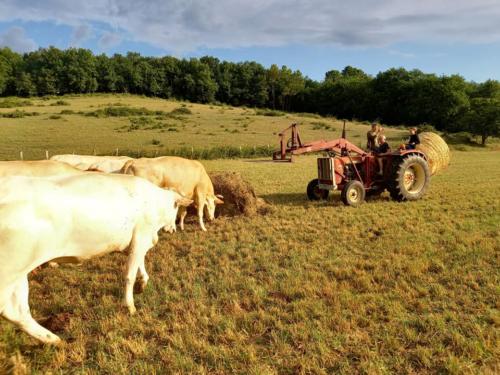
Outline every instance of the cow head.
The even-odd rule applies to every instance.
[[[214,220],[215,216],[215,209],[216,205],[224,203],[222,195],[211,195],[206,198],[206,207],[208,218],[210,221]]]

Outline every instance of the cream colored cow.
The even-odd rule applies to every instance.
[[[203,219],[205,210],[209,220],[213,220],[215,215],[215,208],[216,204],[223,204],[222,196],[214,194],[214,190],[213,185],[203,165],[199,162],[178,157],[165,156],[154,158],[142,158],[133,160],[126,162],[121,173],[130,174],[147,179],[156,185],[165,188],[173,189],[188,198],[193,199],[198,211],[199,224],[202,230],[206,231]],[[184,220],[188,209],[184,207],[179,210],[180,220],[180,226],[183,231],[184,228]]]
[[[138,272],[141,279],[141,287],[145,286],[149,278],[144,265],[145,254],[158,242],[158,229],[174,230],[178,207],[188,205],[191,201],[174,192],[159,188],[146,180],[132,176],[89,173],[83,173],[74,176],[38,178],[17,176],[0,178],[0,314],[32,336],[46,343],[58,343],[60,338],[38,324],[31,316],[28,301],[28,273],[44,263],[52,260],[67,262],[77,262],[115,251],[128,253],[128,261],[126,269],[125,303],[132,315],[136,310],[133,299],[133,288]]]

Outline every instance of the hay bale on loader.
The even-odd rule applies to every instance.
[[[242,178],[241,174],[237,172],[209,172],[209,176],[213,182],[214,190],[218,194],[222,194],[224,198],[224,204],[217,207],[216,216],[237,216],[241,215],[248,216],[253,216],[259,214],[267,214],[270,210],[270,204],[263,199],[256,196],[255,192],[251,184]]]
[[[426,155],[428,159],[428,163],[431,174],[431,176],[447,168],[449,164],[450,160],[450,151],[448,146],[444,139],[437,134],[432,132],[423,132],[419,134],[421,144],[417,145],[417,149],[421,151]]]

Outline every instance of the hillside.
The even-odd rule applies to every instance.
[[[278,147],[278,132],[295,122],[299,122],[302,140],[332,139],[340,136],[342,124],[339,120],[307,114],[287,114],[280,112],[241,107],[196,104],[130,95],[89,95],[40,98],[25,100],[13,98],[0,100],[0,158],[6,160],[18,159],[22,150],[25,159],[44,159],[46,149],[51,155],[63,153],[102,154],[127,153],[153,155],[160,155],[173,149],[184,148],[204,149],[219,146],[249,147],[264,146],[273,149]],[[349,140],[364,147],[366,132],[369,128],[369,123],[347,122]],[[399,144],[407,131],[388,127],[386,133],[393,144]]]

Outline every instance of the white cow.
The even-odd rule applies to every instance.
[[[132,160],[132,158],[125,156],[100,156],[84,155],[65,154],[61,155],[54,155],[49,159],[67,163],[81,170],[87,171],[87,170],[104,172],[109,173],[116,173],[120,171],[123,166],[127,161]]]
[[[34,161],[0,161],[0,177],[11,176],[24,176],[37,177],[71,175],[78,175],[82,173],[82,171],[66,163],[52,160],[38,160]]]
[[[132,315],[136,311],[133,299],[133,288],[138,271],[141,279],[141,286],[145,287],[149,277],[145,269],[144,256],[158,241],[158,230],[165,227],[171,231],[175,230],[175,223],[178,207],[188,205],[191,201],[172,191],[164,190],[145,180],[131,176],[83,173],[74,176],[38,178],[17,176],[0,178],[0,314],[34,337],[46,343],[58,343],[60,338],[41,326],[32,318],[28,303],[28,273],[42,264],[51,260],[67,262],[77,262],[114,251],[126,252],[128,256],[126,274],[125,303]]]

